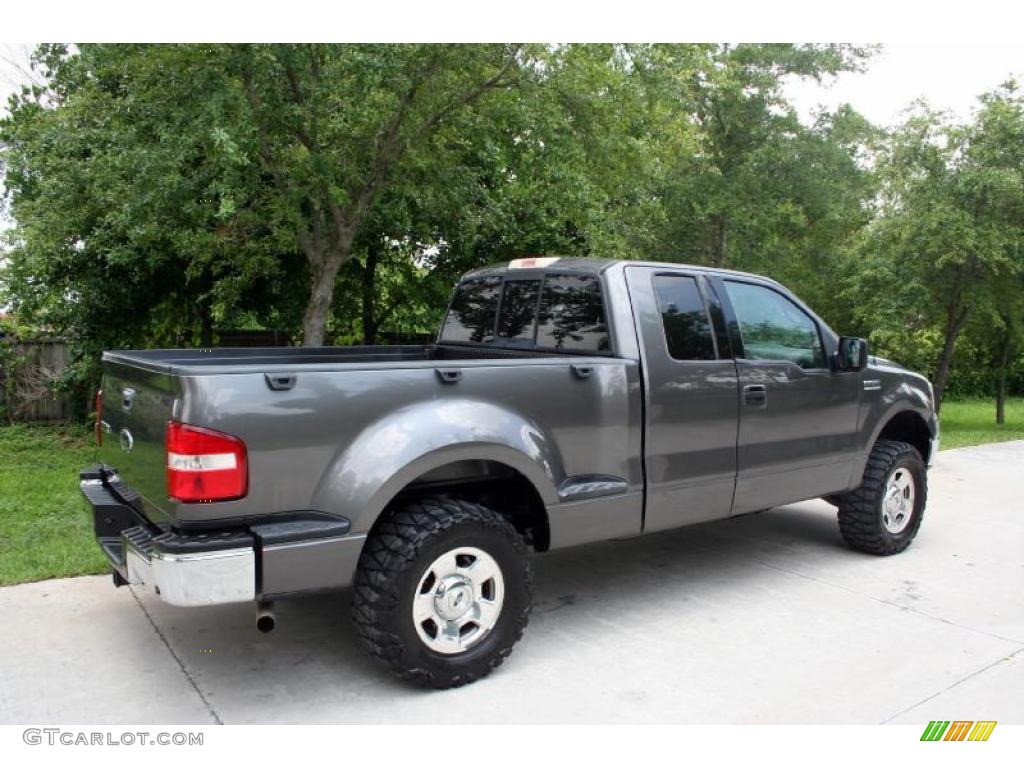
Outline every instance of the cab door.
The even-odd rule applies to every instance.
[[[714,278],[714,287],[729,320],[732,345],[736,354],[740,393],[737,481],[733,515],[834,493],[846,488],[852,461],[858,452],[857,423],[862,375],[858,372],[834,372],[828,363],[827,328],[781,287],[744,276]]]
[[[737,469],[738,377],[725,331],[721,307],[702,273],[661,267],[628,266],[625,271],[641,347],[645,392],[644,460],[647,491],[643,531],[655,531],[728,516],[731,510]]]

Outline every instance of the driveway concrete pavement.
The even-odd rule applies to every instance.
[[[362,653],[349,623],[347,592],[279,603],[277,630],[269,636],[257,633],[251,605],[176,610],[151,595],[112,588],[108,576],[58,580],[0,589],[0,723],[162,723],[475,722],[924,723],[932,719],[969,719],[1024,723],[1024,441],[944,452],[933,467],[928,511],[915,544],[899,557],[877,558],[846,550],[840,538],[831,506],[815,501],[667,533],[547,554],[536,558],[536,605],[527,634],[503,668],[474,686],[430,693],[399,684]]]

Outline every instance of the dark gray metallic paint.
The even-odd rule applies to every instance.
[[[732,359],[700,361],[678,361],[671,358],[667,350],[661,316],[653,289],[653,277],[663,274],[695,275],[692,271],[664,267],[630,266],[626,273],[643,350],[645,389],[645,464],[647,491],[644,531],[655,531],[730,515],[736,476],[736,453],[738,398],[736,366]]]
[[[857,455],[852,464],[847,488],[856,488],[863,473],[871,448],[886,425],[895,417],[904,412],[913,413],[924,421],[931,437],[938,437],[939,429],[938,418],[934,411],[934,397],[931,385],[926,378],[889,361],[872,357],[863,374],[865,380],[879,380],[880,389],[863,392],[855,435]],[[924,458],[929,465],[935,457],[927,454]]]
[[[261,598],[266,599],[302,592],[342,588],[352,583],[365,538],[363,534],[333,538],[266,546],[261,547]]]
[[[105,420],[109,425],[102,457],[145,497],[145,512],[156,523],[178,527],[221,526],[292,510],[313,510],[352,521],[349,536],[268,545],[262,549],[263,590],[270,595],[350,584],[364,539],[384,507],[413,481],[493,461],[528,479],[547,509],[552,548],[674,527],[856,487],[874,439],[890,417],[908,408],[922,417],[933,435],[937,430],[926,379],[877,360],[864,372],[805,371],[792,364],[744,360],[735,318],[721,285],[724,272],[672,264],[562,260],[557,269],[601,274],[613,356],[539,356],[508,359],[431,359],[426,347],[260,351],[257,357],[234,350],[212,350],[205,360],[182,352],[105,354]],[[248,446],[249,492],[242,500],[207,504],[179,504],[165,497],[163,430],[170,417],[236,435]],[[719,360],[678,362],[668,356],[649,278],[660,271],[696,276],[713,309]],[[773,281],[743,274],[743,279],[773,287],[796,301],[819,325],[826,354],[834,353],[838,337],[806,307]],[[764,407],[746,407],[740,393],[746,383],[764,384],[768,400]],[[135,440],[131,453],[123,452],[115,437],[127,429]],[[135,389],[131,412],[120,409],[121,392]],[[864,378],[880,379],[879,391],[862,392]],[[455,381],[438,377],[438,368],[459,371]],[[504,266],[473,273],[502,273]],[[573,366],[591,369],[585,378]]]

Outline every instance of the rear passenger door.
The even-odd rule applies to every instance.
[[[728,516],[731,510],[737,468],[738,380],[725,329],[722,309],[704,276],[698,273],[659,267],[628,266],[625,271],[642,351],[646,403],[644,453],[647,494],[643,530],[654,531]]]

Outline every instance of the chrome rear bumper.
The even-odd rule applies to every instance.
[[[179,553],[162,552],[146,545],[132,535],[134,530],[123,532],[122,541],[127,580],[129,584],[150,586],[163,601],[176,606],[198,606],[253,601],[256,597],[255,551],[252,547],[201,552]]]
[[[123,484],[111,468],[101,466],[88,468],[80,474],[80,486],[86,509],[92,517],[96,540],[110,563],[116,587],[131,584],[151,589],[164,601],[175,606],[197,606],[247,602],[303,592],[342,588],[350,585],[366,538],[365,534],[350,535],[351,522],[344,517],[313,511],[269,515],[247,525],[211,530],[176,530],[156,525],[144,515],[137,493]]]
[[[153,525],[122,497],[114,494],[110,484],[118,482],[116,476],[100,466],[83,471],[80,478],[80,487],[86,507],[92,514],[96,539],[116,574],[115,583],[150,587],[165,602],[178,606],[197,606],[254,601],[257,595],[256,538],[244,529],[188,534],[162,530]]]

